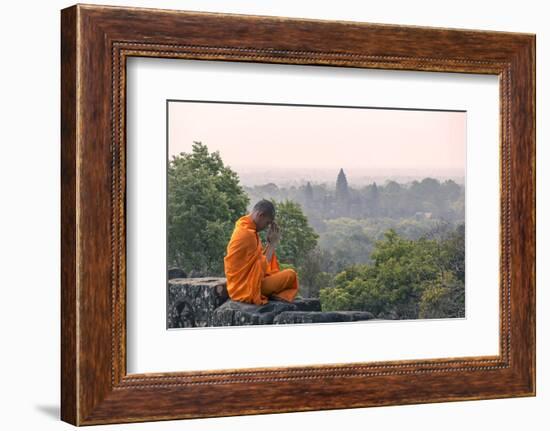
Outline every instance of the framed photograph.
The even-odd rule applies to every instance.
[[[61,419],[75,425],[85,425],[535,396],[535,34],[76,4],[61,11],[61,341]]]

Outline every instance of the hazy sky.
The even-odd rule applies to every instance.
[[[288,106],[182,102],[169,102],[169,156],[190,151],[194,140],[207,145],[210,152],[218,150],[225,164],[239,171],[253,168],[284,169],[309,168],[399,170],[404,169],[450,171],[464,171],[466,152],[466,112],[454,112]]]

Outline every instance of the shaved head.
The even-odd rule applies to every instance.
[[[264,199],[263,199],[259,201],[254,205],[253,210],[266,215],[273,219],[275,218],[275,208],[272,202],[268,200]]]
[[[275,217],[275,208],[273,203],[266,199],[262,199],[255,204],[252,211],[251,215],[256,225],[256,230],[261,231],[265,229],[274,221]]]

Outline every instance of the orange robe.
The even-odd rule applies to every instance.
[[[262,291],[262,287],[267,291],[271,292],[284,299],[292,301],[298,290],[298,282],[295,271],[288,269],[281,272],[275,251],[273,252],[271,261],[269,263],[264,253],[267,246],[263,247],[254,222],[250,214],[243,216],[236,222],[235,227],[227,247],[227,252],[224,258],[224,268],[227,281],[228,294],[232,300],[246,302],[259,305],[268,303],[268,297]],[[271,278],[267,284],[265,279],[275,274],[278,276]]]

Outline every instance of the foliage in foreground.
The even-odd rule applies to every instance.
[[[442,239],[429,239],[425,236],[416,241],[402,238],[392,228],[384,233],[385,238],[376,242],[371,257],[374,264],[359,264],[350,266],[334,277],[333,287],[319,289],[323,310],[367,310],[377,314],[384,313],[404,319],[455,317],[464,317],[464,224],[460,224],[454,232]]]
[[[195,141],[191,153],[181,153],[168,163],[168,264],[183,268],[189,275],[200,276],[223,276],[223,259],[227,244],[231,236],[235,221],[245,213],[249,199],[239,183],[238,175],[223,163],[218,151],[209,154],[207,146]]]

